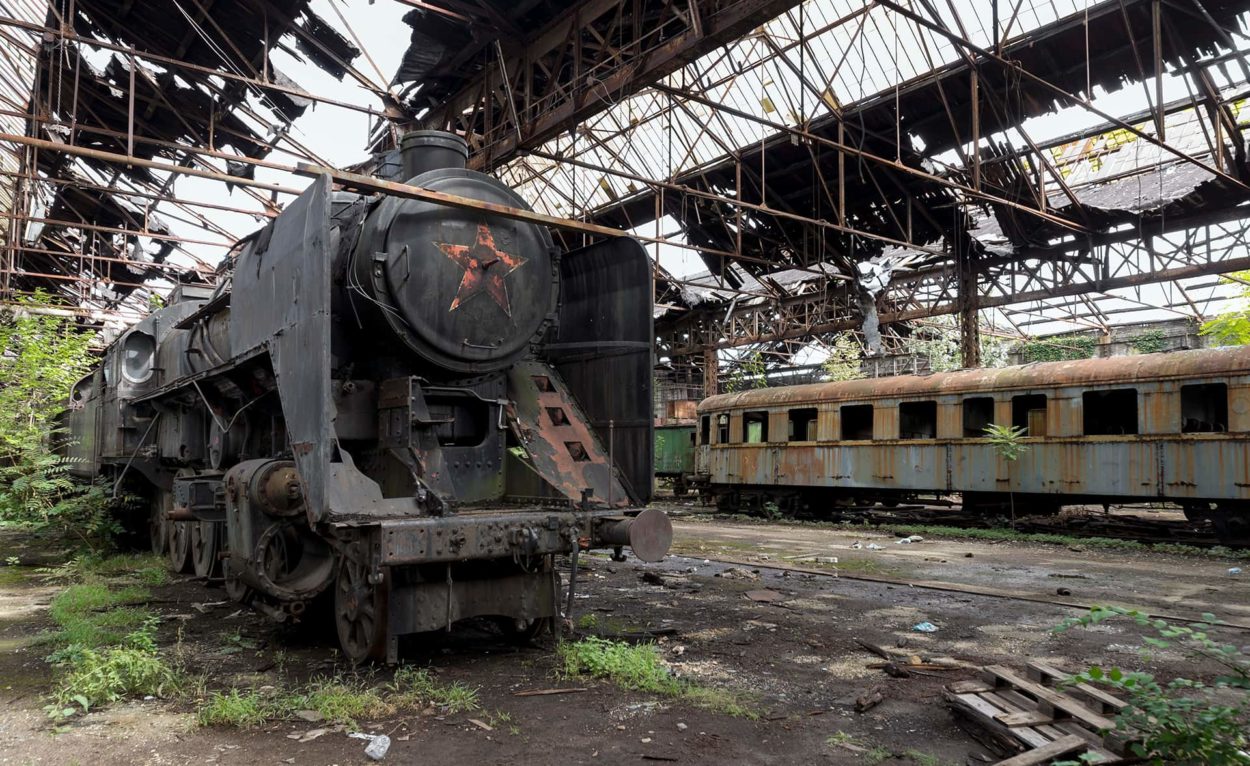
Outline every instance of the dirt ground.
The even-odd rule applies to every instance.
[[[986,752],[954,724],[940,694],[942,685],[975,675],[967,668],[896,679],[866,666],[880,660],[862,649],[856,639],[908,653],[949,657],[975,665],[1044,659],[1072,670],[1094,662],[1194,677],[1210,671],[1167,651],[1142,657],[1134,627],[1115,624],[1057,634],[1049,629],[1081,609],[1052,603],[1117,603],[1184,618],[1212,611],[1222,618],[1250,625],[1250,580],[1226,574],[1232,563],[1216,559],[1087,550],[1061,546],[933,540],[899,546],[894,537],[820,527],[679,519],[674,556],[657,566],[584,555],[575,617],[593,613],[597,632],[660,631],[659,647],[676,674],[702,684],[741,692],[759,714],[758,720],[731,717],[599,682],[558,677],[552,645],[512,648],[483,627],[470,624],[407,645],[404,660],[433,668],[440,679],[477,686],[483,709],[511,714],[515,727],[484,728],[469,721],[482,714],[418,715],[362,723],[362,731],[391,734],[393,743],[384,763],[595,764],[662,762],[709,764],[870,763],[862,749],[882,747],[896,756],[882,763],[974,764]],[[193,702],[135,701],[92,712],[61,733],[53,733],[43,711],[51,675],[35,637],[50,626],[45,607],[57,591],[24,567],[0,567],[0,764],[365,764],[364,743],[339,730],[305,743],[294,740],[317,725],[289,720],[250,731],[196,727]],[[254,613],[237,611],[220,590],[185,577],[153,591],[163,647],[191,673],[207,673],[209,689],[277,685],[285,679],[338,672],[331,635],[309,626],[281,630]],[[857,695],[879,688],[886,700],[862,715],[852,709]],[[517,692],[552,688],[586,689],[562,695],[516,696]],[[1002,592],[1029,600],[960,592],[960,588]],[[778,594],[775,601],[754,601],[747,593],[764,590]],[[912,627],[927,620],[938,628],[936,633],[918,633]],[[775,566],[809,567],[829,574],[789,572]],[[839,732],[860,751],[827,741]],[[1243,644],[1246,632],[1229,629],[1229,638]],[[955,590],[914,587],[906,582],[925,582]]]

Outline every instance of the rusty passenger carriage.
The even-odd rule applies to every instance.
[[[1067,504],[1169,501],[1180,505],[1191,520],[1211,520],[1223,537],[1245,538],[1250,496],[1250,348],[1200,350],[1074,361],[753,390],[710,397],[700,404],[696,472],[703,493],[727,508],[776,503],[782,511],[819,513],[848,503],[891,503],[960,493],[966,508],[993,509],[1012,503],[1017,510],[1052,513]],[[1026,448],[1015,461],[1007,460],[986,433],[990,423],[1014,425],[1025,432],[1019,443]]]

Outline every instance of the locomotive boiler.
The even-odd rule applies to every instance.
[[[67,419],[78,470],[152,499],[146,526],[155,550],[167,553],[174,567],[223,578],[229,595],[280,620],[296,620],[316,601],[330,602],[342,649],[352,661],[397,657],[399,636],[442,628],[467,617],[492,617],[509,635],[530,637],[559,614],[561,591],[555,556],[593,547],[630,548],[643,561],[662,558],[672,538],[667,516],[644,506],[651,491],[651,288],[647,254],[627,237],[561,253],[545,228],[488,209],[527,207],[520,197],[495,178],[465,169],[466,144],[451,133],[416,132],[402,139],[403,178],[410,184],[488,204],[457,208],[399,196],[371,196],[337,191],[323,175],[268,225],[235,245],[216,289],[180,285],[167,305],[133,327],[107,350],[101,365],[73,388]]]

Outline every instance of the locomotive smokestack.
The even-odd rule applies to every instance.
[[[441,131],[424,130],[405,133],[401,141],[401,154],[405,181],[432,170],[447,169],[465,169],[468,153],[468,146],[464,139],[454,134]]]

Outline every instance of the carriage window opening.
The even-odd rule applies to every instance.
[[[1227,385],[1223,383],[1183,385],[1181,391],[1182,433],[1193,433],[1224,432],[1228,430],[1228,398]]]
[[[968,438],[976,438],[985,436],[985,429],[993,422],[994,412],[994,399],[990,397],[972,397],[964,400],[962,405],[963,411],[963,437]]]
[[[1132,388],[1098,391],[1087,391],[1082,393],[1083,405],[1084,435],[1121,435],[1138,433],[1138,419],[1137,390]]]
[[[700,443],[705,445],[710,443],[710,423],[711,419],[710,415],[703,415],[700,419]]]
[[[789,410],[788,416],[789,426],[788,441],[817,441],[817,420],[818,416],[816,408],[798,408]]]
[[[743,443],[763,443],[768,441],[768,413],[764,411],[744,412],[743,419]]]
[[[1045,394],[1026,394],[1012,397],[1012,425],[1017,428],[1024,428],[1027,436],[1036,437],[1046,437],[1046,420],[1047,398]]]
[[[841,407],[841,438],[848,441],[857,440],[869,440],[873,438],[873,405],[846,405]]]
[[[717,444],[724,444],[730,441],[729,436],[730,432],[729,421],[729,415],[723,414],[718,417]]]
[[[937,421],[937,406],[935,401],[919,401],[917,402],[903,402],[899,404],[899,439],[936,439]]]
[[[691,429],[689,436],[690,446],[693,447],[697,446],[696,436],[695,432]]]

